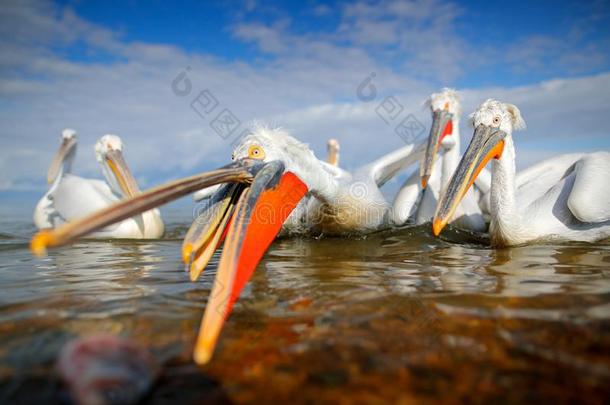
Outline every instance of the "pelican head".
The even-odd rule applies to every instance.
[[[62,140],[76,139],[77,134],[75,130],[68,128],[67,128],[62,131]]]
[[[432,113],[432,124],[424,158],[421,162],[420,167],[421,186],[425,189],[433,169],[439,149],[442,146],[445,150],[453,148],[456,144],[456,139],[453,135],[454,125],[458,125],[460,113],[460,104],[459,95],[456,90],[448,88],[443,88],[440,92],[432,94],[429,98],[426,103],[430,108]]]
[[[71,129],[63,129],[61,137],[61,142],[60,147],[53,160],[48,170],[47,177],[47,183],[52,184],[58,176],[61,171],[69,172],[71,164],[76,152],[77,140],[77,135],[75,130]]]
[[[119,136],[108,134],[101,137],[96,143],[94,148],[97,162],[101,165],[103,173],[113,191],[123,197],[132,197],[141,192],[123,157],[123,144]]]
[[[257,126],[250,134],[245,137],[235,148],[232,156],[234,161],[240,161],[251,160],[263,163],[269,163],[275,161],[281,162],[285,171],[297,174],[302,181],[314,190],[321,186],[318,171],[314,168],[319,165],[319,161],[309,147],[288,134],[286,131],[280,128],[271,128],[263,126]]]
[[[32,239],[31,248],[35,254],[42,254],[49,247],[64,245],[99,229],[201,189],[214,185],[222,184],[212,196],[207,209],[196,219],[184,238],[183,257],[190,265],[191,279],[197,278],[223,239],[224,245],[213,288],[206,309],[194,353],[194,359],[198,364],[206,363],[211,357],[222,326],[234,303],[262,257],[292,211],[310,189],[323,195],[328,192],[332,180],[321,173],[320,163],[309,148],[281,130],[259,127],[239,143],[233,153],[233,162],[216,170],[175,181],[136,195],[80,220],[69,223],[52,231],[41,231]],[[99,145],[103,146],[100,155],[113,172],[118,150],[111,142],[102,142],[111,138],[102,138]]]
[[[489,98],[470,116],[474,131],[471,141],[448,185],[441,195],[439,201],[433,221],[433,234],[438,235],[451,218],[458,205],[481,171],[491,159],[500,159],[504,150],[505,143],[512,137],[512,131],[525,128],[525,123],[518,108],[514,105],[497,101]]]

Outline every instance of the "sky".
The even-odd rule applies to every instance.
[[[429,94],[447,85],[461,91],[463,115],[460,128],[464,147],[472,133],[465,117],[490,96],[519,106],[528,128],[514,135],[519,169],[562,152],[610,150],[610,7],[608,1],[564,2],[559,1],[461,2],[431,0],[322,2],[306,0],[289,3],[252,0],[219,2],[63,1],[5,1],[0,6],[0,197],[7,201],[15,194],[42,195],[46,188],[46,170],[59,144],[61,129],[74,127],[80,139],[74,173],[87,177],[102,177],[93,152],[94,142],[106,132],[122,136],[125,158],[143,188],[222,165],[230,159],[233,140],[253,121],[284,127],[323,158],[327,139],[333,137],[341,142],[341,164],[349,170],[402,146],[406,140],[394,131],[402,119],[418,122],[425,137],[432,117],[423,105]],[[387,101],[398,107],[399,115],[390,119],[379,114]],[[219,129],[217,117],[233,120],[233,134]]]

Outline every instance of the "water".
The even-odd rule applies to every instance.
[[[197,369],[189,358],[218,260],[217,254],[199,282],[191,283],[180,262],[180,243],[188,222],[171,219],[165,239],[157,241],[86,241],[50,252],[48,258],[36,259],[30,256],[27,245],[34,228],[27,220],[4,220],[0,225],[0,403],[31,402],[60,403],[66,398],[52,368],[62,344],[77,336],[104,332],[128,337],[150,348],[164,366],[163,376],[145,403],[163,403],[179,400],[183,403],[273,401],[336,403],[386,401],[469,402],[580,401],[602,404],[610,393],[610,244],[545,245],[493,250],[469,234],[452,231],[443,240],[431,237],[427,226],[368,236],[359,240],[333,239],[285,239],[274,242],[224,328],[216,354],[210,365]]]

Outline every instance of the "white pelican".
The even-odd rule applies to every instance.
[[[52,186],[47,192],[39,201],[34,211],[34,223],[38,229],[43,229],[52,228],[59,224],[59,218],[55,209],[52,195],[63,176],[71,172],[72,165],[76,152],[77,143],[76,138],[76,132],[72,129],[67,128],[62,131],[62,140],[61,145],[50,166],[47,173],[47,183]]]
[[[31,248],[34,254],[43,254],[48,247],[64,245],[104,227],[190,193],[220,184],[210,198],[209,207],[194,223],[185,238],[183,257],[197,265],[191,266],[191,278],[196,279],[218,246],[225,241],[213,288],[204,316],[194,355],[196,363],[205,363],[210,359],[223,323],[232,306],[260,260],[282,227],[289,233],[360,234],[393,226],[390,204],[383,197],[379,187],[403,169],[422,158],[426,145],[407,145],[369,164],[352,174],[318,159],[309,148],[280,129],[259,128],[242,140],[233,153],[234,162],[222,168],[157,187],[81,219],[51,231],[41,231],[32,239]],[[296,206],[307,208],[299,212]]]
[[[340,146],[338,140],[331,138],[327,142],[327,154],[326,163],[336,167],[340,166],[339,165],[339,156]],[[199,191],[193,193],[193,199],[196,203],[210,197],[219,189],[220,185],[215,185]],[[337,171],[336,175],[341,175],[344,173],[341,171]]]
[[[395,223],[402,223],[411,222],[417,224],[429,223],[433,216],[441,190],[447,185],[460,160],[460,129],[459,124],[461,109],[459,95],[454,89],[444,88],[439,92],[431,94],[426,103],[430,108],[432,115],[432,124],[428,138],[425,156],[421,161],[419,172],[414,172],[401,187],[393,203],[393,214]],[[466,194],[456,211],[451,223],[460,228],[483,232],[487,230],[487,225],[478,202],[489,189],[490,173],[482,173],[475,184],[472,191]],[[435,166],[436,158],[442,149],[443,153],[439,160],[440,164]]]
[[[48,181],[51,185],[49,190],[38,203],[34,215],[34,222],[39,229],[55,228],[59,225],[87,215],[104,208],[124,198],[132,197],[140,193],[139,187],[124,160],[122,153],[123,146],[120,138],[115,135],[106,135],[100,138],[95,146],[95,154],[107,182],[99,180],[82,178],[71,174],[71,166],[76,153],[76,131],[67,128],[62,134],[62,143],[48,171]],[[154,209],[99,230],[92,237],[145,239],[161,237],[164,231],[164,225],[158,210]]]
[[[516,177],[515,162],[515,150],[512,137],[513,130],[522,129],[525,125],[517,106],[490,99],[483,103],[471,117],[475,129],[471,142],[449,184],[440,199],[433,222],[433,232],[437,236],[453,214],[457,205],[481,170],[493,158],[490,198],[491,221],[489,232],[493,246],[510,246],[534,242],[555,241],[578,241],[593,242],[610,237],[610,153],[601,151],[596,153],[563,155],[541,162]]]
[[[332,165],[335,166],[339,166],[339,156],[340,146],[338,140],[332,138],[327,141],[327,162]]]

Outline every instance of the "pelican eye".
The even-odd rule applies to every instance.
[[[262,147],[261,147],[257,145],[253,145],[249,147],[248,152],[248,157],[254,159],[264,159],[265,157],[265,153]]]
[[[499,125],[501,121],[501,117],[499,116],[495,116],[492,121],[494,125],[498,126]]]

